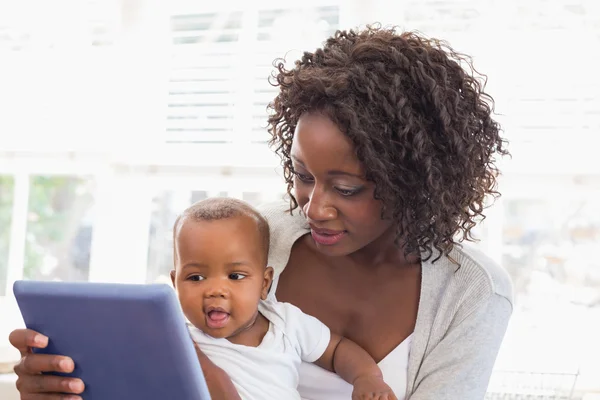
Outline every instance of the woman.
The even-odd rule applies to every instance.
[[[507,154],[498,124],[492,118],[493,102],[475,76],[460,67],[470,61],[442,43],[410,33],[397,33],[391,29],[370,27],[362,31],[337,32],[321,49],[306,54],[288,71],[280,62],[275,84],[281,89],[271,106],[273,112],[269,119],[271,142],[282,159],[291,205],[268,206],[262,210],[269,221],[272,239],[270,261],[277,275],[270,292],[280,301],[291,302],[366,349],[380,365],[384,378],[401,400],[482,399],[512,310],[512,288],[506,273],[479,252],[458,242],[469,238],[476,221],[482,217],[486,196],[497,196],[495,156]],[[59,399],[57,392],[79,393],[84,386],[75,380],[71,390],[68,379],[39,375],[43,371],[61,371],[61,360],[72,368],[72,362],[67,357],[32,355],[29,348],[39,346],[33,339],[47,340],[33,331],[19,330],[11,333],[11,341],[24,357],[15,370],[19,376],[18,387],[24,399]],[[302,365],[300,389],[305,399],[349,399],[352,388],[329,372],[310,365]]]

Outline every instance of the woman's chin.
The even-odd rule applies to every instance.
[[[349,255],[357,251],[358,250],[355,246],[351,246],[351,244],[346,242],[346,243],[341,242],[334,245],[323,244],[312,240],[315,249],[320,253],[327,256],[334,257],[341,257]]]

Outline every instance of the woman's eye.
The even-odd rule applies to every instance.
[[[229,275],[229,279],[234,280],[241,280],[245,278],[246,276],[242,274],[238,273],[233,273]]]
[[[205,279],[203,276],[199,275],[191,275],[193,276],[189,276],[187,279],[191,281],[201,281]]]
[[[312,178],[310,176],[296,172],[295,171],[295,175],[300,181],[305,182],[312,182]]]
[[[352,189],[336,188],[336,191],[341,195],[345,197],[347,197],[355,195],[359,193],[361,189],[360,188],[356,189]]]

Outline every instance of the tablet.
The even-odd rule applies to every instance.
[[[35,349],[37,353],[66,355],[72,358],[75,364],[75,372],[65,375],[81,378],[85,384],[85,391],[81,396],[86,400],[128,399],[133,400],[167,400],[174,399],[197,400],[210,400],[208,389],[179,304],[174,291],[170,286],[162,284],[143,285],[129,284],[83,283],[27,281],[16,281],[13,290],[26,326],[49,337],[49,343],[46,349]]]

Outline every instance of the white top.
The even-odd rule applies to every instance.
[[[213,338],[190,324],[189,329],[193,339],[214,364],[226,371],[243,400],[301,400],[297,389],[299,380],[299,367],[302,361],[312,363],[321,357],[330,342],[330,331],[325,325],[315,318],[303,313],[296,307],[287,303],[278,303],[270,301],[260,301],[259,312],[270,321],[269,328],[260,345],[256,347],[234,344],[223,338]]]
[[[400,387],[407,378],[405,400],[480,400],[484,398],[491,373],[512,312],[512,285],[508,274],[492,260],[472,246],[457,246],[447,256],[441,255],[438,261],[433,262],[438,254],[422,261],[421,288],[416,325],[410,340],[410,352],[408,360],[408,377],[405,370],[382,365],[386,383],[393,388]],[[299,211],[289,212],[289,201],[264,205],[259,209],[267,219],[271,233],[269,265],[274,267],[276,277],[283,271],[288,262],[292,246],[297,239],[309,232],[309,227]],[[311,385],[310,378],[303,366],[300,382],[302,389]],[[312,385],[317,393],[322,393],[321,398],[329,398],[325,381],[322,387]],[[400,305],[397,312],[403,312]]]

